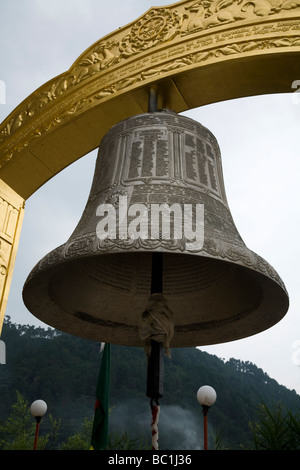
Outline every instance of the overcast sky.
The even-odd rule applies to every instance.
[[[299,180],[300,170],[299,139],[300,117],[300,100],[297,95],[291,93],[239,99],[202,107],[185,113],[210,129],[216,137],[221,148],[226,193],[235,223],[247,246],[265,259],[276,269],[286,285],[290,298],[290,308],[283,320],[267,331],[246,339],[226,344],[200,348],[225,359],[232,357],[254,363],[281,384],[300,392],[300,294],[299,275],[300,257],[299,240],[300,218],[300,193]],[[0,122],[25,98],[48,80],[67,70],[81,53],[96,41],[108,33],[135,20],[152,6],[168,5],[173,2],[154,0],[116,0],[112,3],[100,0],[0,0],[0,80],[6,84],[5,104],[0,99]],[[11,316],[13,323],[41,325],[24,307],[21,294],[27,276],[35,264],[48,252],[65,242],[75,227],[84,208],[92,181],[96,154],[93,152],[72,165],[54,178],[27,200],[25,216],[12,284],[6,313]],[[300,80],[300,66],[298,75],[293,80]]]

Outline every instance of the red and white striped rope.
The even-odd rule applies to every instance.
[[[160,407],[157,403],[157,405],[152,405],[151,403],[152,419],[151,425],[152,431],[152,450],[158,450],[158,423],[159,419]]]

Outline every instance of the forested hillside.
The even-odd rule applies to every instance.
[[[264,403],[269,406],[279,402],[291,410],[300,411],[300,396],[280,385],[252,363],[232,359],[226,362],[215,356],[210,355],[195,348],[185,348],[171,350],[171,358],[164,357],[164,397],[160,400],[161,410],[159,425],[161,449],[196,449],[200,447],[202,437],[202,410],[196,399],[196,392],[201,385],[211,385],[217,391],[217,401],[209,412],[209,422],[210,440],[217,435],[221,435],[223,446],[231,449],[248,448],[250,444],[249,422],[254,420],[259,406]],[[5,322],[1,338],[6,343],[6,365],[0,365],[0,420],[5,420],[9,415],[11,407],[16,400],[17,390],[30,403],[37,399],[46,400],[49,410],[43,421],[43,428],[47,429],[47,416],[52,415],[54,419],[61,419],[59,438],[64,441],[81,428],[84,418],[92,419],[94,410],[95,392],[101,358],[100,344],[53,330],[12,324],[8,316]],[[134,438],[143,438],[149,440],[151,419],[149,400],[146,396],[146,377],[147,361],[143,350],[138,348],[122,347],[113,345],[111,351],[110,429],[126,432]]]

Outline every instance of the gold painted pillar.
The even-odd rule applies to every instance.
[[[9,292],[14,266],[19,241],[24,213],[25,200],[19,195],[9,186],[0,179],[0,336],[2,329],[3,323]]]

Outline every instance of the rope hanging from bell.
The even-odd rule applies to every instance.
[[[139,327],[139,333],[144,345],[145,351],[148,359],[147,372],[147,391],[146,395],[150,398],[150,404],[152,416],[151,426],[152,442],[152,450],[158,450],[158,426],[160,410],[159,399],[163,397],[163,354],[164,348],[167,355],[170,356],[169,347],[174,331],[174,327],[172,319],[172,314],[162,293],[162,261],[163,263],[162,253],[152,253],[152,272],[151,295],[149,298],[145,309],[141,316]]]
[[[158,401],[155,402],[155,404],[154,404],[154,400],[151,400],[150,404],[151,408],[152,418],[151,426],[152,434],[152,450],[157,450],[159,449],[158,442],[158,434],[159,436],[158,429],[158,424],[159,420],[160,408]]]
[[[170,342],[174,333],[174,327],[172,319],[172,313],[167,304],[165,297],[160,293],[153,293],[148,299],[146,307],[141,316],[139,327],[139,333],[140,337],[143,342],[146,355],[150,358],[151,352],[152,341],[163,344],[167,356],[170,357]]]

